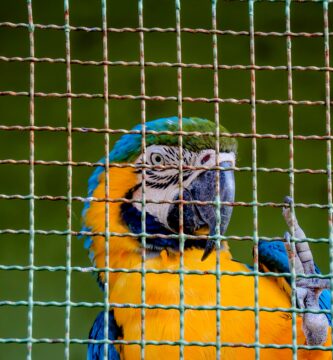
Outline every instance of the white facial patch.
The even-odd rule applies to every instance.
[[[171,204],[170,202],[175,200],[178,196],[179,192],[179,176],[180,172],[179,165],[179,148],[175,146],[151,145],[146,150],[146,164],[153,167],[146,170],[145,179],[145,211],[154,217],[166,227],[168,227],[167,218]],[[182,167],[183,171],[183,189],[186,189],[198,175],[207,170],[199,167],[212,168],[223,162],[229,162],[233,168],[235,165],[235,153],[231,152],[222,152],[218,154],[218,163],[216,160],[216,150],[208,149],[197,152],[191,152],[183,148],[183,162]],[[138,210],[142,211],[142,192],[143,186],[141,186],[133,193],[133,199],[138,200],[133,204]],[[137,159],[136,164],[143,164],[142,155]],[[140,173],[138,181],[142,183],[142,176]]]

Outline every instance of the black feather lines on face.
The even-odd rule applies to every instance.
[[[164,177],[160,177],[154,174],[153,173],[151,177],[155,182],[147,180],[146,181],[146,185],[151,188],[158,189],[166,189],[170,186],[179,183],[179,175],[177,172],[177,174]],[[186,181],[191,175],[191,171],[187,170],[188,171],[183,171],[183,181]],[[148,171],[145,173],[149,176]]]
[[[153,168],[146,171],[146,187],[148,188],[164,190],[170,186],[175,185],[179,183],[179,170],[174,168],[166,169]],[[162,155],[165,161],[165,166],[179,166],[179,149],[176,147],[163,147],[164,152]],[[195,153],[191,152],[184,148],[182,153],[183,157],[183,165],[191,165],[195,157]],[[192,171],[188,169],[183,169],[183,181],[185,181],[192,175]],[[140,174],[143,171],[139,168],[136,172]]]

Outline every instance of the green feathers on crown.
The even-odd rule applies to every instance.
[[[109,156],[110,162],[130,162],[135,160],[139,155],[141,151],[141,146],[142,134],[125,134],[116,143]],[[216,135],[183,135],[183,147],[191,151],[200,151],[206,149],[215,149]],[[193,132],[204,133],[208,132],[216,134],[215,123],[205,119],[192,117],[182,119],[182,128],[183,132]],[[177,117],[172,117],[154,120],[146,123],[146,131],[150,131],[163,132],[161,131],[175,132],[179,131],[179,123]],[[179,136],[170,134],[148,134],[146,136],[146,146],[154,145],[162,145],[177,146]],[[221,152],[236,152],[237,148],[237,143],[235,139],[230,137],[220,136],[219,146]],[[220,134],[229,132],[220,124]],[[141,130],[141,124],[134,127],[132,130]]]

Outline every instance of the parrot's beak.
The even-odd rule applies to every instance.
[[[209,204],[204,205],[194,204],[185,204],[183,207],[183,230],[185,234],[194,234],[201,228],[208,227],[210,236],[216,235],[217,226],[219,223],[220,231],[220,235],[224,235],[228,226],[231,216],[233,207],[230,205],[221,205],[219,214],[215,205]],[[217,200],[216,191],[216,170],[209,170],[202,173],[196,178],[192,182],[183,192],[183,197],[184,201],[190,201],[211,202]],[[219,164],[226,170],[220,171],[219,178],[220,202],[234,202],[235,190],[234,174],[233,170],[227,170],[233,166],[230,161],[224,161]],[[174,231],[179,231],[179,212],[178,205],[174,204],[170,208],[168,216],[168,224]],[[205,260],[215,248],[215,240],[208,240],[201,260]],[[220,221],[217,220],[219,215]]]

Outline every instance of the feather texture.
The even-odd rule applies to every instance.
[[[104,340],[104,313],[103,311],[98,314],[92,327],[89,334],[89,340]],[[95,344],[91,343],[88,345],[87,360],[106,360],[104,357],[104,343],[99,343]],[[113,311],[109,311],[108,328],[108,340],[117,340],[121,335],[121,329],[117,325],[115,320]],[[108,347],[108,360],[120,360],[119,354],[114,345],[110,344]]]

